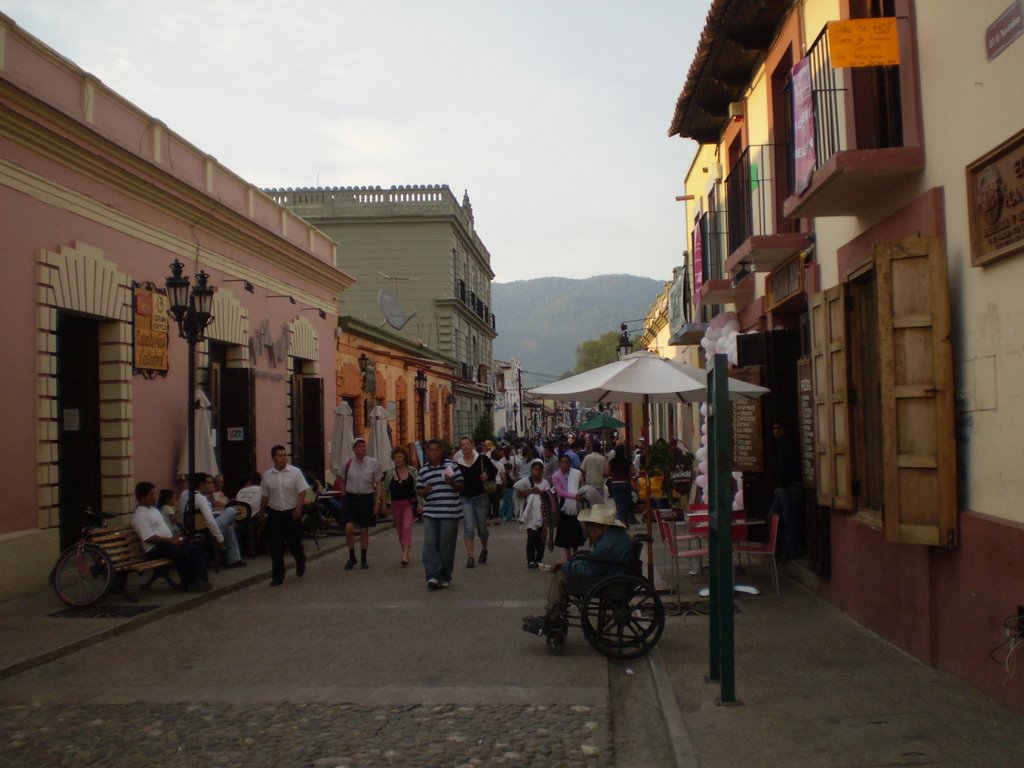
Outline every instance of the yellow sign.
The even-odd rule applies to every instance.
[[[869,67],[900,64],[900,58],[897,22],[896,17],[881,17],[827,22],[831,67],[836,68]]]
[[[167,310],[169,306],[167,296],[154,290],[136,287],[134,298],[134,368],[138,371],[149,372],[153,371],[166,373],[169,367],[168,358],[168,321]]]

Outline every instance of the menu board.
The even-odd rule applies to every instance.
[[[762,406],[760,398],[739,398],[730,402],[732,439],[733,471],[750,472],[764,472],[764,448],[762,418]],[[761,385],[761,367],[748,367],[729,370],[729,377],[757,385]]]
[[[814,406],[811,362],[809,358],[802,358],[798,363],[797,369],[798,387],[799,435],[803,486],[810,488],[815,487],[815,454],[814,431]]]

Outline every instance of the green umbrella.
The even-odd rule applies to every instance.
[[[609,414],[601,412],[578,428],[582,431],[612,430],[621,428],[625,426],[624,422],[620,421]]]

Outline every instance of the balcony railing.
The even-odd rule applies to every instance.
[[[692,252],[696,260],[699,256],[700,262],[694,266],[694,278],[699,270],[702,282],[723,278],[723,263],[725,255],[725,217],[722,212],[710,211],[703,214],[698,220],[697,228],[700,234],[700,247],[694,242]]]
[[[855,71],[834,69],[831,65],[827,27],[824,27],[805,55],[809,59],[814,131],[815,170],[829,161],[836,153],[851,149],[877,149],[903,147],[904,143],[899,65],[864,67]],[[794,106],[791,80],[784,91],[789,145],[793,145]],[[846,114],[849,93],[853,94],[856,116],[851,137]],[[796,194],[795,152],[790,152],[789,194]]]
[[[740,156],[726,179],[727,234],[728,252],[732,255],[745,241],[754,236],[776,234],[778,230],[778,220],[775,209],[778,180],[774,171],[775,157],[788,157],[788,146],[783,144],[775,145],[750,145]]]

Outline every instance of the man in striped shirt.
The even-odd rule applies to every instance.
[[[439,440],[433,439],[427,442],[426,453],[427,463],[420,469],[417,492],[424,500],[423,516],[424,524],[424,539],[422,557],[429,590],[434,591],[449,587],[451,582],[458,534],[462,511],[459,494],[463,489],[462,474],[457,464],[442,455],[443,447]]]

